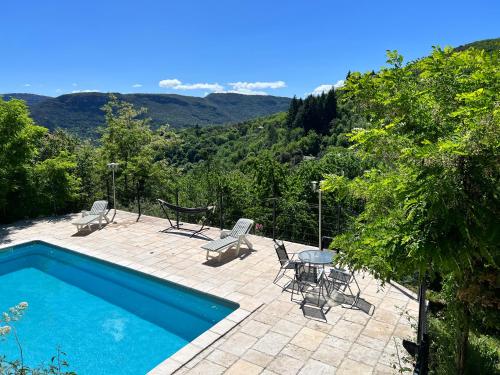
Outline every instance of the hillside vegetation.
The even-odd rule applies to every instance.
[[[146,108],[153,127],[168,125],[175,128],[191,126],[203,126],[238,122],[287,110],[290,99],[284,97],[231,94],[226,94],[211,94],[204,97],[194,97],[170,94],[113,94],[121,100],[130,103],[139,108]],[[30,94],[4,94],[4,100],[15,98],[25,100],[36,123],[44,126],[51,130],[58,128],[65,129],[78,136],[94,138],[98,136],[97,127],[104,125],[104,113],[101,108],[106,104],[109,98],[109,94],[97,93],[79,93],[63,95],[54,98]]]
[[[343,88],[323,95],[291,100],[286,112],[226,126],[197,126],[181,129],[153,125],[146,112],[117,96],[104,97],[104,125],[96,142],[83,141],[63,130],[51,132],[33,122],[25,105],[21,100],[0,101],[0,219],[5,223],[20,218],[77,211],[97,199],[110,197],[110,174],[106,164],[110,161],[120,163],[116,179],[118,207],[136,211],[138,194],[144,214],[160,214],[154,199],[160,198],[189,207],[217,204],[217,212],[207,218],[210,224],[231,227],[239,217],[250,217],[260,224],[257,234],[272,235],[273,225],[278,238],[315,244],[318,236],[317,195],[311,188],[311,181],[323,180],[323,234],[335,236],[334,245],[344,250],[338,260],[355,270],[370,272],[382,280],[401,280],[416,284],[425,282],[431,290],[429,298],[440,307],[432,311],[429,322],[431,374],[491,374],[500,372],[499,328],[500,196],[499,186],[500,174],[500,52],[468,48],[462,51],[434,48],[429,56],[406,64],[396,51],[388,51],[388,66],[376,72],[350,73]]]
[[[493,39],[489,39],[477,41],[460,46],[455,48],[456,51],[463,51],[472,48],[480,49],[490,53],[496,51],[500,50],[500,38],[495,38]]]

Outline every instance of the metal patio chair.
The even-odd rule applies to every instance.
[[[329,281],[328,285],[329,291],[328,293],[330,296],[333,291],[338,291],[345,296],[353,297],[352,303],[348,304],[351,308],[355,306],[359,299],[361,291],[358,283],[353,272],[343,268],[332,268],[329,273],[328,278]],[[356,293],[353,292],[352,287],[353,282],[357,289]]]
[[[297,292],[301,294],[302,298],[301,305],[301,309],[306,305],[312,305],[318,308],[324,314],[323,308],[328,305],[328,299],[325,295],[325,290],[327,290],[326,278],[323,269],[301,262],[294,263],[295,268],[294,287],[292,290],[291,300],[294,301],[295,290],[297,287]]]
[[[274,247],[280,263],[280,268],[273,282],[275,285],[284,275],[285,277],[288,270],[295,270],[295,263],[300,262],[299,260],[293,260],[295,254],[292,254],[292,257],[290,257],[284,245],[283,241],[278,241],[274,240]],[[291,283],[287,283],[282,288],[284,291]],[[286,276],[291,280],[293,284],[293,277]]]

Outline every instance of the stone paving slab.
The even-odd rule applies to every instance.
[[[402,351],[401,342],[403,338],[413,339],[415,334],[406,316],[417,316],[417,301],[394,284],[383,285],[368,274],[357,275],[362,298],[373,307],[371,316],[358,309],[350,309],[334,301],[330,301],[331,308],[326,315],[326,322],[314,320],[304,314],[298,303],[290,300],[290,293],[281,289],[287,277],[280,279],[281,286],[272,283],[279,267],[271,238],[249,235],[254,248],[252,252],[244,247],[237,258],[232,250],[225,253],[220,263],[216,260],[207,261],[201,246],[207,241],[201,238],[190,238],[185,233],[161,232],[167,225],[166,219],[144,216],[136,223],[137,215],[123,211],[117,211],[115,221],[98,230],[96,225],[91,232],[86,231],[76,234],[71,221],[78,215],[70,215],[19,222],[0,228],[0,246],[33,240],[41,240],[65,247],[239,303],[241,307],[152,371],[153,374],[289,374],[396,374]],[[292,253],[299,252],[304,245],[286,242],[287,250]],[[215,239],[221,233],[217,228],[211,228],[203,233]]]

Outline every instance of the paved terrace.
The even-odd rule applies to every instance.
[[[0,228],[0,246],[38,239],[62,246],[175,282],[240,303],[241,308],[153,370],[153,374],[246,374],[393,374],[399,372],[393,368],[404,354],[400,344],[402,338],[413,338],[414,333],[403,311],[416,315],[417,302],[395,286],[387,284],[383,287],[369,275],[357,275],[362,290],[361,297],[375,308],[372,316],[358,309],[348,309],[334,303],[327,315],[327,323],[305,317],[297,302],[290,302],[290,295],[272,282],[279,267],[271,239],[252,235],[250,239],[254,246],[254,251],[241,253],[237,259],[232,251],[224,256],[221,263],[205,261],[205,253],[200,247],[205,240],[160,231],[167,227],[167,220],[144,216],[136,223],[136,215],[118,210],[114,223],[108,225],[101,230],[87,231],[82,235],[75,235],[75,227],[69,223],[75,215],[21,222]],[[287,243],[288,252],[299,252],[303,245]],[[213,238],[219,236],[219,230],[212,228],[206,234]]]

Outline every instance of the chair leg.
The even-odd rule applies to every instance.
[[[240,237],[238,240],[236,248],[236,256],[239,256],[241,243],[242,242],[242,238]]]
[[[327,277],[325,275],[325,284],[327,295],[330,296],[332,291],[333,291],[333,280],[331,280]]]
[[[292,286],[291,301],[294,301],[293,296],[294,298],[295,290],[295,286],[297,286],[297,291],[300,292],[300,281],[299,283],[295,277],[294,277],[292,281]]]
[[[360,296],[360,292],[358,290],[358,293],[357,293],[355,298],[354,299],[352,306],[352,307],[356,306]]]
[[[244,241],[247,246],[250,250],[253,250],[253,246],[251,242],[248,239],[246,235],[243,238]]]
[[[284,271],[282,274],[283,269],[281,267],[273,281],[274,284],[284,276]]]
[[[318,280],[318,285],[317,283],[318,291],[318,296],[317,303],[318,307],[320,307],[322,292],[323,294],[323,288],[322,279]],[[323,277],[322,274],[320,276],[321,278]]]
[[[358,290],[354,298],[353,302],[350,307],[352,308],[352,307],[356,306],[357,303],[359,299],[361,291],[358,283],[353,273],[352,275],[352,279],[355,283]],[[351,295],[354,295],[350,286],[351,285],[348,285],[349,293],[350,291]]]

